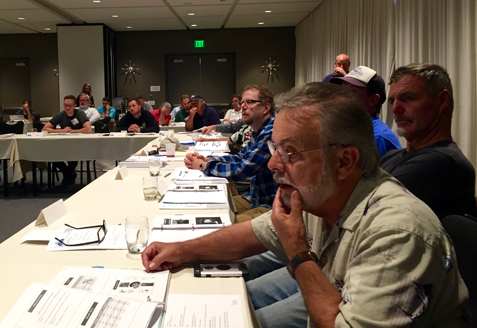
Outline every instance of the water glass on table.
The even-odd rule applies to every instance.
[[[142,253],[147,246],[148,242],[149,233],[149,229],[148,218],[143,216],[135,216],[126,218],[125,223],[125,232],[127,245],[129,253],[134,254],[138,254]]]
[[[152,200],[156,199],[158,192],[158,178],[155,176],[146,176],[148,177],[143,177],[143,190],[144,196],[146,200]]]
[[[152,157],[150,158],[149,159],[149,172],[150,176],[159,176],[161,167],[161,162],[160,158],[156,157]]]

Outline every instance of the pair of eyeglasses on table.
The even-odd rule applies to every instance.
[[[68,224],[64,224],[68,227],[77,230],[89,229],[93,229],[98,228],[97,235],[97,240],[86,242],[74,244],[66,243],[62,240],[59,239],[55,237],[55,238],[59,243],[59,245],[70,246],[81,246],[93,244],[100,244],[104,241],[107,231],[105,220],[103,220],[103,224],[102,225],[98,225],[81,227],[77,228],[72,226]]]

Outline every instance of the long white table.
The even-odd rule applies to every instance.
[[[147,216],[151,227],[153,217],[160,214],[185,213],[196,214],[198,210],[191,210],[171,211],[159,210],[158,201],[145,201],[142,192],[142,177],[149,175],[148,169],[128,169],[129,175],[123,180],[114,180],[119,168],[115,168],[102,176],[65,201],[68,213],[49,227],[37,227],[32,223],[4,242],[0,246],[0,261],[1,265],[0,276],[0,295],[2,295],[2,305],[0,309],[0,321],[2,321],[27,287],[33,282],[48,283],[64,266],[78,266],[83,267],[102,266],[109,268],[143,269],[140,258],[133,259],[127,255],[127,250],[83,251],[46,252],[46,243],[22,243],[21,237],[34,229],[46,229],[57,230],[66,223],[76,226],[94,225],[100,223],[105,219],[107,224],[123,224],[126,217],[133,215]],[[243,319],[246,327],[260,327],[249,303],[243,278],[194,278],[192,267],[186,267],[173,272],[169,293],[198,294],[231,294],[240,295],[242,299]],[[174,162],[161,169],[161,178],[183,163]],[[231,214],[229,210],[201,210],[200,214],[210,214],[227,213]],[[165,183],[171,184],[170,177],[164,179]]]

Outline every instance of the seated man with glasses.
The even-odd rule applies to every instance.
[[[234,181],[243,181],[247,178],[251,178],[250,192],[244,195],[233,196],[237,214],[235,222],[250,220],[266,212],[270,211],[278,185],[273,179],[273,173],[266,167],[271,156],[266,142],[271,139],[275,117],[274,94],[267,86],[247,85],[242,95],[242,119],[244,123],[249,125],[253,131],[252,137],[247,146],[235,155],[225,156],[210,156],[206,158],[196,153],[186,155],[185,163],[188,168],[199,169],[207,175],[228,178]]]
[[[281,277],[265,275],[248,282],[247,287],[262,327],[468,327],[469,316],[465,310],[468,291],[458,271],[454,248],[439,220],[429,207],[405,189],[402,184],[379,167],[380,158],[374,138],[372,123],[361,101],[352,90],[332,84],[315,82],[294,88],[276,99],[280,110],[276,118],[270,148],[273,154],[267,166],[275,173],[274,179],[280,184],[271,211],[253,220],[232,225],[197,239],[175,243],[151,243],[142,254],[143,265],[147,271],[172,269],[194,261],[232,261],[270,250],[289,264],[281,270]],[[298,313],[288,305],[291,298],[301,298],[305,305],[305,317],[293,320]],[[281,280],[287,278],[287,271],[300,288],[286,290]]]
[[[55,115],[43,128],[42,131],[47,131],[50,133],[81,133],[88,134],[92,133],[92,129],[91,124],[84,112],[77,108],[75,102],[77,98],[72,95],[64,96],[64,110]],[[74,184],[77,174],[75,173],[75,169],[78,163],[77,160],[73,162],[68,162],[68,165],[63,162],[57,162],[53,164],[62,172],[64,177],[62,183],[63,185]],[[60,128],[56,129],[58,125]]]

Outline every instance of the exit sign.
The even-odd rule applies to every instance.
[[[197,48],[203,48],[205,46],[204,41],[205,40],[195,40],[194,43],[194,47]]]

